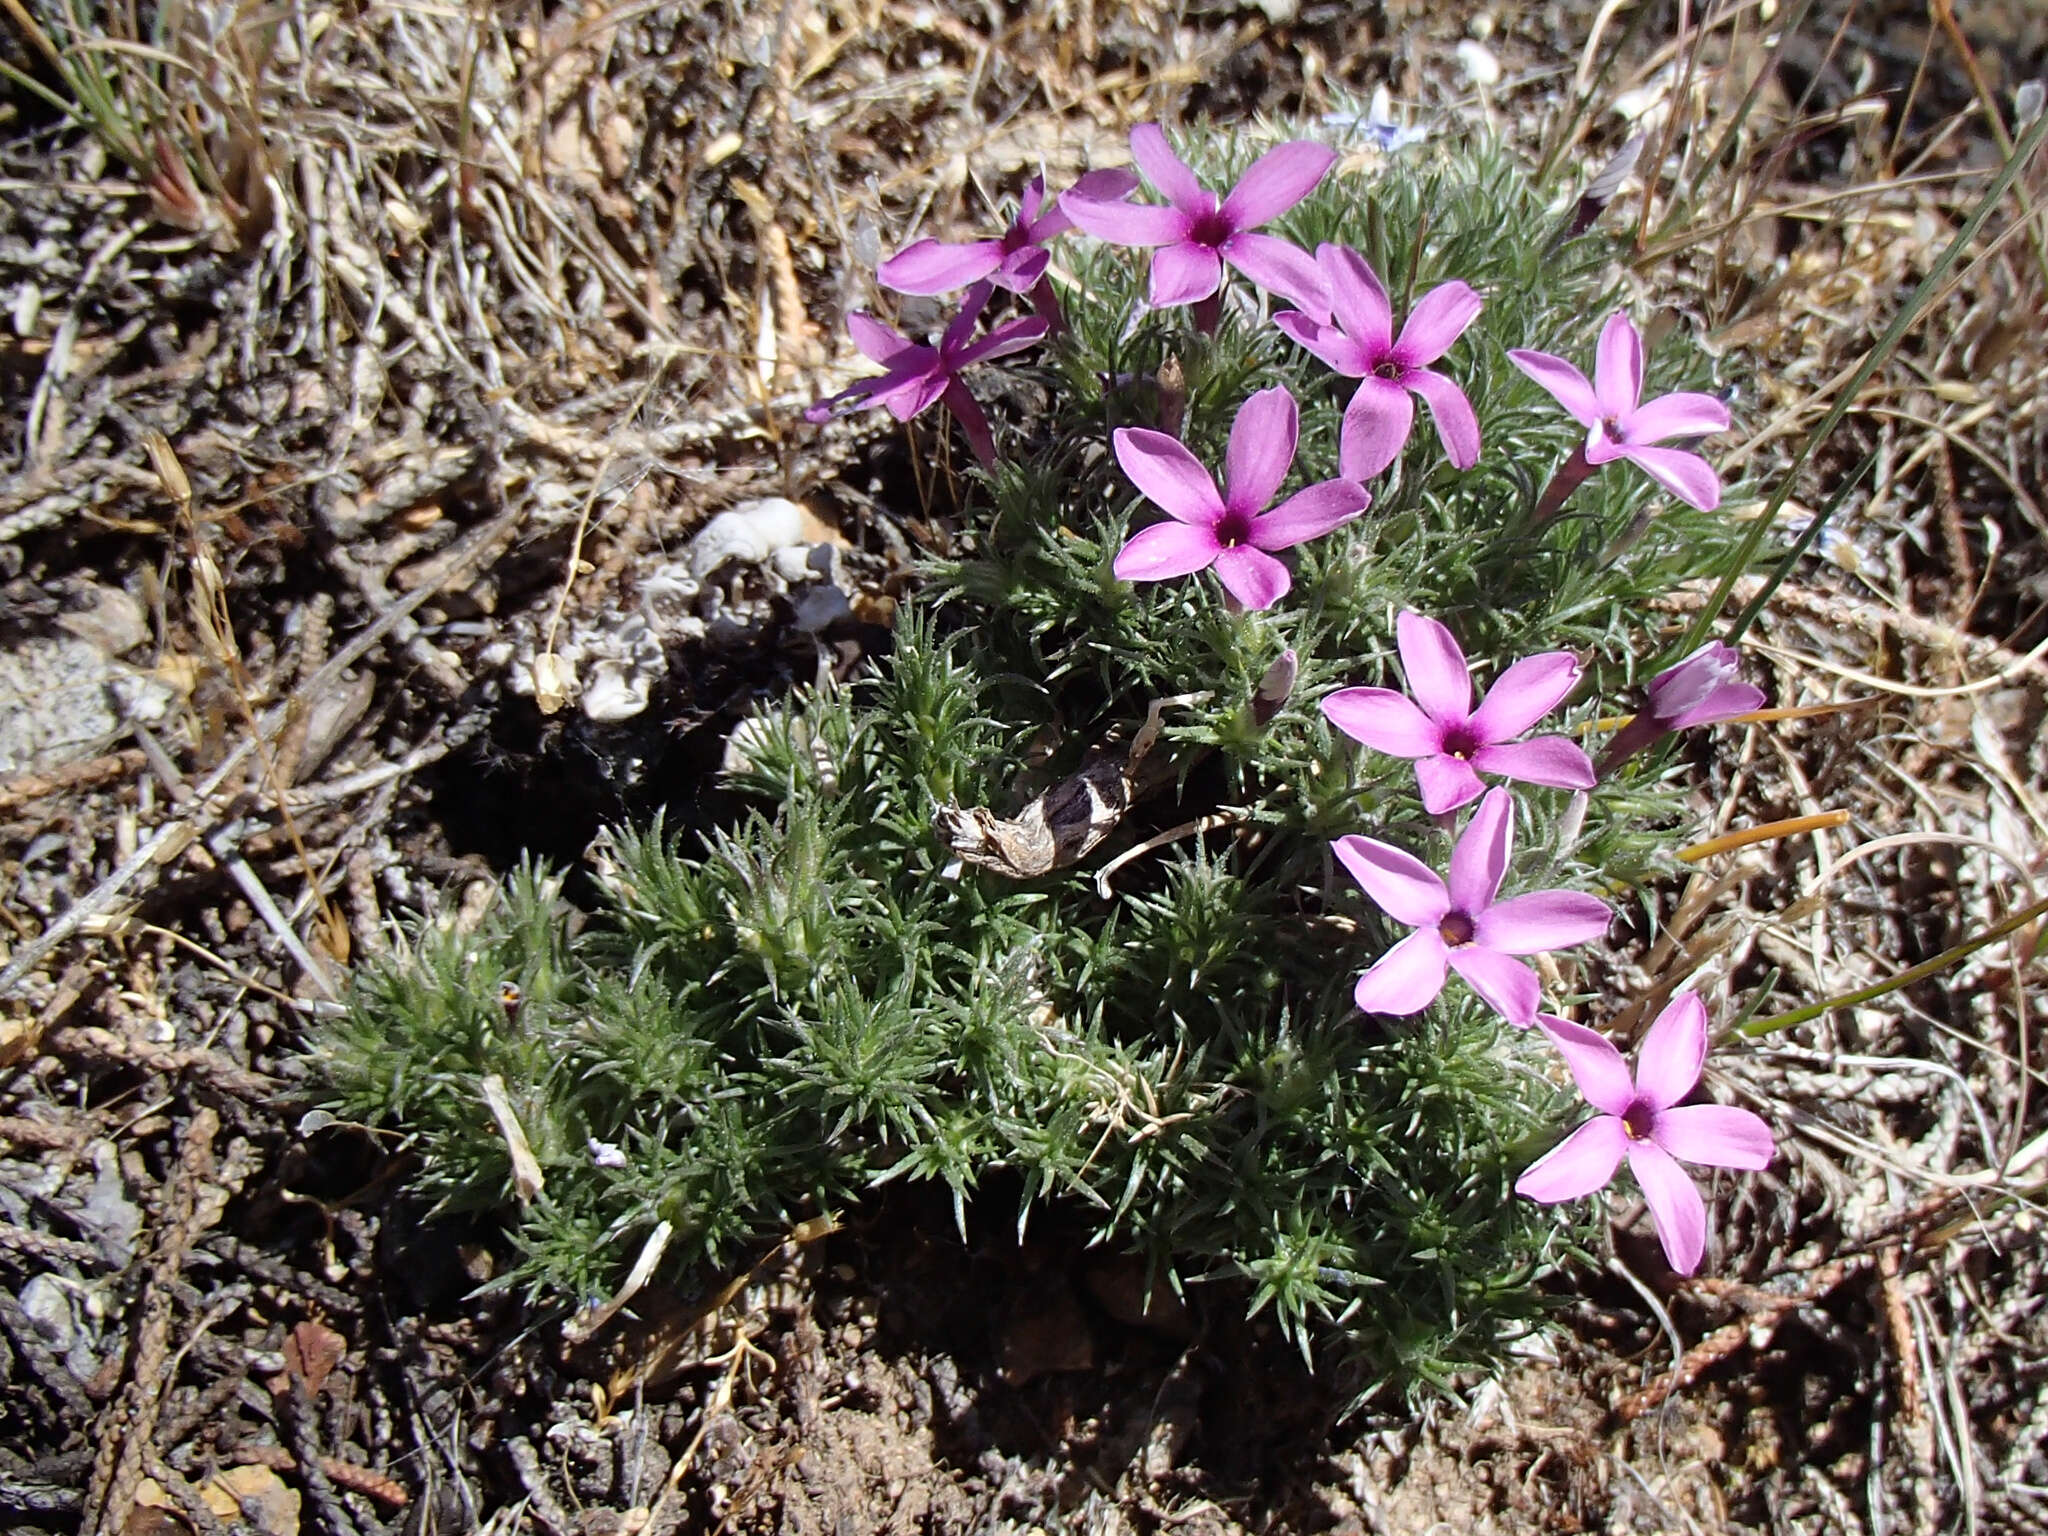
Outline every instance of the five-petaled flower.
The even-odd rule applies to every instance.
[[[1050,258],[1049,243],[1074,225],[1056,198],[1047,202],[1044,175],[1038,175],[1024,187],[1017,214],[1000,238],[964,243],[944,243],[932,238],[921,239],[880,264],[876,274],[883,286],[905,294],[934,295],[954,291],[985,279],[994,285],[1021,294],[1030,294],[1044,277]],[[1071,195],[1112,203],[1128,197],[1139,185],[1136,176],[1125,168],[1091,172],[1077,180]]]
[[[1267,609],[1290,589],[1291,573],[1272,553],[1322,535],[1360,515],[1371,496],[1355,482],[1336,478],[1307,486],[1272,511],[1264,510],[1285,478],[1295,456],[1298,434],[1297,404],[1285,387],[1277,386],[1252,394],[1235,417],[1226,453],[1223,492],[1219,494],[1213,477],[1178,439],[1150,429],[1120,428],[1113,434],[1117,461],[1140,491],[1173,519],[1144,529],[1129,540],[1114,560],[1113,573],[1125,580],[1156,580],[1190,574],[1214,565],[1225,588],[1248,609]]]
[[[1541,995],[1536,973],[1517,958],[1587,942],[1603,935],[1613,915],[1607,905],[1590,894],[1559,889],[1531,892],[1502,901],[1496,900],[1512,847],[1513,803],[1508,791],[1497,787],[1487,793],[1452,851],[1447,882],[1410,854],[1375,840],[1352,834],[1334,841],[1334,852],[1370,898],[1393,919],[1418,930],[1396,944],[1359,978],[1355,991],[1356,1006],[1368,1013],[1409,1016],[1428,1006],[1442,991],[1448,966],[1509,1023],[1524,1027],[1534,1020]]]
[[[991,285],[983,281],[969,290],[960,313],[947,325],[937,347],[913,343],[870,316],[856,312],[847,316],[848,329],[861,352],[886,370],[808,408],[805,419],[818,423],[850,409],[880,404],[901,421],[908,421],[935,403],[943,403],[961,425],[978,460],[987,468],[995,462],[993,437],[987,417],[957,376],[976,363],[1018,352],[1036,343],[1047,333],[1047,321],[1038,317],[1013,319],[996,326],[977,339],[970,340],[977,320],[991,295]]]
[[[1581,452],[1587,465],[1596,467],[1622,457],[1636,464],[1679,499],[1701,510],[1715,510],[1720,500],[1720,480],[1706,460],[1697,454],[1653,445],[1672,439],[1697,438],[1729,430],[1730,418],[1726,406],[1714,396],[1695,392],[1678,392],[1641,402],[1644,362],[1641,337],[1626,315],[1618,311],[1606,321],[1598,342],[1594,380],[1590,384],[1577,367],[1560,357],[1532,350],[1512,349],[1508,357],[1589,430]]]
[[[1062,208],[1083,231],[1116,245],[1155,248],[1148,295],[1153,308],[1164,308],[1204,301],[1219,292],[1225,260],[1261,288],[1318,313],[1327,308],[1323,281],[1313,258],[1286,240],[1252,232],[1291,209],[1313,190],[1338,157],[1329,147],[1304,140],[1282,144],[1262,155],[1223,198],[1201,185],[1191,169],[1173,152],[1157,124],[1140,124],[1131,131],[1130,146],[1140,171],[1169,202],[1164,206],[1103,200],[1075,189],[1062,199]]]
[[[1471,404],[1456,382],[1428,366],[1441,358],[1481,311],[1482,299],[1466,282],[1452,281],[1434,287],[1415,304],[1397,338],[1393,331],[1391,305],[1381,280],[1362,256],[1346,247],[1325,243],[1318,248],[1317,262],[1328,289],[1335,324],[1294,310],[1275,315],[1277,326],[1342,376],[1363,380],[1344,412],[1339,439],[1339,469],[1346,477],[1365,481],[1392,465],[1409,439],[1415,417],[1411,391],[1428,402],[1445,452],[1456,468],[1468,469],[1478,461],[1481,432]]]
[[[1679,1162],[1755,1171],[1769,1165],[1775,1151],[1769,1125],[1748,1110],[1715,1104],[1681,1105],[1698,1083],[1708,1048],[1707,1012],[1697,995],[1684,992],[1663,1008],[1644,1038],[1634,1076],[1617,1048],[1602,1035],[1581,1025],[1547,1015],[1537,1021],[1561,1052],[1583,1096],[1598,1112],[1524,1173],[1515,1186],[1518,1193],[1544,1204],[1576,1199],[1607,1185],[1625,1155],[1647,1201],[1667,1259],[1675,1271],[1689,1275],[1697,1269],[1705,1247],[1706,1221],[1702,1198]]]
[[[1369,748],[1415,761],[1423,807],[1433,815],[1456,809],[1483,793],[1479,772],[1550,787],[1588,790],[1595,782],[1594,766],[1581,748],[1560,735],[1513,741],[1559,704],[1577,683],[1582,669],[1570,652],[1548,652],[1515,661],[1496,680],[1476,710],[1472,706],[1472,680],[1465,657],[1447,627],[1409,609],[1396,617],[1397,644],[1413,699],[1388,689],[1361,687],[1339,690],[1321,701],[1324,714],[1340,729]]]

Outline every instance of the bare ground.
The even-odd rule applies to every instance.
[[[572,859],[607,817],[718,812],[695,788],[748,701],[816,671],[821,643],[792,626],[806,583],[748,576],[689,638],[606,650],[649,562],[675,557],[708,514],[753,496],[790,495],[850,549],[847,611],[821,632],[830,665],[858,666],[944,513],[886,437],[802,428],[794,409],[840,377],[838,325],[875,258],[919,230],[971,226],[1028,165],[1111,160],[1134,119],[1316,112],[1379,83],[1439,133],[1482,122],[1535,151],[1582,87],[1587,170],[1626,136],[1616,102],[1657,115],[1680,98],[1696,160],[1728,125],[1732,155],[1644,286],[1762,364],[1739,456],[1766,486],[1966,214],[2003,130],[2048,41],[2032,8],[1975,6],[1964,38],[1915,5],[1817,5],[1782,48],[1761,49],[1752,11],[1683,47],[1656,6],[1605,76],[1585,65],[1591,7],[1101,8],[1084,1],[1028,10],[788,4],[775,12],[288,10],[272,32],[230,11],[194,13],[171,44],[203,81],[180,132],[198,173],[132,169],[17,91],[1,157],[0,274],[13,324],[0,349],[0,714],[0,1513],[14,1529],[799,1530],[2036,1530],[2048,1524],[2048,1336],[2039,1226],[2045,1148],[2033,927],[1905,990],[1777,1036],[1729,1070],[1789,1147],[1775,1174],[1724,1194],[1722,1279],[1667,1285],[1636,1211],[1617,1208],[1608,1270],[1560,1278],[1553,1350],[1413,1417],[1386,1404],[1340,1419],[1351,1384],[1312,1372],[1228,1296],[1148,1316],[1136,1276],[1042,1228],[1027,1248],[900,1194],[849,1213],[839,1233],[768,1256],[722,1310],[647,1293],[585,1352],[563,1346],[562,1315],[475,1293],[497,1266],[490,1230],[421,1220],[400,1147],[304,1123],[293,1045],[350,960],[378,949],[387,917],[471,911],[521,850]],[[2037,899],[2048,825],[2043,754],[2042,239],[2008,214],[1798,482],[1794,507],[1818,508],[1869,447],[1877,465],[1755,633],[1777,701],[1852,706],[1752,730],[1699,753],[1699,806],[1717,831],[1840,811],[1843,823],[1708,857],[1631,962],[1646,993],[1697,969],[1790,1008],[1920,963]],[[534,706],[535,656],[648,687],[652,707],[617,724]],[[16,30],[3,57],[41,67]]]

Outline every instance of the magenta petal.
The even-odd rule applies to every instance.
[[[1340,427],[1339,470],[1346,478],[1363,481],[1384,472],[1400,454],[1412,430],[1414,409],[1410,393],[1395,381],[1378,377],[1364,377],[1345,411]]]
[[[853,312],[846,316],[847,329],[857,348],[869,359],[886,366],[904,358],[906,353],[929,353],[926,365],[937,360],[936,350],[912,343],[892,329],[862,312]]]
[[[1120,167],[1088,172],[1079,177],[1066,195],[1100,203],[1118,202],[1127,199],[1139,186],[1139,178],[1133,171]],[[1058,202],[1051,209],[1035,217],[1029,227],[1030,239],[1045,242],[1065,232],[1072,224]]]
[[[1337,327],[1322,323],[1301,311],[1287,310],[1274,315],[1274,322],[1285,333],[1340,375],[1361,378],[1370,373],[1373,365],[1365,348]]]
[[[953,359],[964,349],[993,293],[993,285],[983,282],[972,285],[963,296],[961,311],[946,325],[939,344],[941,359]]]
[[[1548,392],[1582,425],[1592,429],[1601,419],[1603,413],[1593,387],[1579,369],[1563,358],[1533,350],[1511,349],[1507,356],[1520,370]]]
[[[1370,495],[1354,481],[1335,478],[1305,487],[1273,510],[1254,519],[1249,537],[1255,547],[1270,551],[1288,548],[1323,535],[1359,516],[1370,503]]]
[[[1641,1097],[1654,1110],[1664,1110],[1682,1101],[1697,1086],[1708,1047],[1707,1011],[1697,994],[1686,992],[1674,997],[1657,1016],[1644,1038],[1638,1055],[1637,1084]]]
[[[1317,258],[1329,291],[1332,312],[1346,334],[1373,354],[1375,363],[1393,346],[1391,305],[1382,283],[1365,258],[1353,249],[1326,242],[1318,247]],[[1373,363],[1360,372],[1369,372]]]
[[[1533,1021],[1541,999],[1540,985],[1534,972],[1522,962],[1474,944],[1449,949],[1449,964],[1487,1005],[1495,1009],[1510,1024],[1526,1026]]]
[[[1132,128],[1129,141],[1134,160],[1150,183],[1175,206],[1189,212],[1208,212],[1216,206],[1213,194],[1203,187],[1190,168],[1173,151],[1159,125],[1147,122]]]
[[[1291,574],[1283,563],[1260,550],[1246,545],[1225,548],[1216,558],[1215,566],[1218,577],[1229,592],[1249,610],[1260,611],[1270,607],[1288,592],[1291,586]]]
[[[1337,159],[1335,151],[1323,145],[1307,141],[1292,141],[1269,150],[1247,169],[1222,203],[1222,213],[1234,230],[1254,229],[1282,215],[1310,194]]]
[[[1113,244],[1134,247],[1155,247],[1176,243],[1184,238],[1190,222],[1188,216],[1176,207],[1089,198],[1074,190],[1061,198],[1060,209],[1083,232]]]
[[[1464,722],[1471,708],[1471,681],[1467,662],[1454,637],[1443,624],[1406,608],[1397,615],[1397,645],[1411,693],[1424,710],[1443,723]]]
[[[1546,736],[1519,743],[1488,745],[1473,752],[1470,761],[1476,770],[1514,781],[1548,787],[1585,790],[1593,787],[1598,776],[1588,755],[1575,743],[1561,736]]]
[[[1362,1012],[1403,1017],[1419,1012],[1440,996],[1445,980],[1448,954],[1444,942],[1434,929],[1423,928],[1399,942],[1357,980],[1353,1000]]]
[[[1711,511],[1718,507],[1720,500],[1720,484],[1717,475],[1704,458],[1682,450],[1653,447],[1627,446],[1621,453],[1681,500],[1702,511]]]
[[[949,376],[941,370],[902,376],[893,374],[884,379],[871,396],[872,402],[884,406],[898,421],[908,421],[920,414],[943,396],[949,383]]]
[[[1022,190],[1014,226],[1027,239],[1031,238],[1031,231],[1045,204],[1046,182],[1042,172],[1030,178]]]
[[[1700,437],[1727,431],[1731,423],[1727,407],[1716,396],[1695,392],[1678,392],[1659,397],[1643,404],[1626,421],[1626,435],[1631,443],[1654,444],[1668,439]]]
[[[1657,1115],[1651,1139],[1677,1159],[1708,1166],[1752,1170],[1768,1167],[1776,1152],[1770,1127],[1760,1116],[1742,1108],[1712,1104],[1673,1107]]]
[[[1186,575],[1209,567],[1221,550],[1210,529],[1170,521],[1150,526],[1132,537],[1114,559],[1112,571],[1120,579],[1133,581],[1166,579]]]
[[[1451,463],[1459,469],[1469,469],[1478,461],[1481,444],[1480,428],[1471,404],[1461,388],[1448,377],[1429,369],[1410,369],[1399,382],[1427,400],[1441,442]]]
[[[1670,722],[1670,728],[1676,730],[1725,721],[1763,708],[1767,698],[1761,689],[1745,683],[1727,683],[1714,688],[1695,706],[1679,715]]]
[[[1479,797],[1485,791],[1485,785],[1468,761],[1445,753],[1420,758],[1416,764],[1419,795],[1426,811],[1433,815],[1441,815],[1458,808]]]
[[[1417,858],[1396,847],[1354,834],[1333,841],[1332,851],[1364,891],[1386,914],[1411,927],[1432,928],[1449,912],[1449,900],[1443,881]]]
[[[1604,935],[1614,915],[1606,904],[1588,893],[1557,889],[1526,893],[1474,913],[1475,943],[1508,955],[1540,954],[1592,941]]]
[[[1009,320],[995,327],[973,342],[957,348],[948,355],[947,361],[951,370],[958,371],[979,362],[1012,354],[1029,348],[1042,339],[1049,327],[1042,317],[1032,316]]]
[[[1042,245],[1028,245],[1010,252],[989,280],[1018,294],[1028,293],[1044,275],[1050,263],[1050,252]]]
[[[1314,315],[1328,312],[1329,302],[1323,278],[1313,258],[1290,242],[1263,234],[1240,232],[1227,238],[1219,248],[1222,256],[1256,285]]]
[[[1513,843],[1514,807],[1512,796],[1503,788],[1489,790],[1454,845],[1448,872],[1447,887],[1453,908],[1476,918],[1494,902],[1507,867]]]
[[[933,239],[922,239],[880,264],[876,274],[882,285],[897,292],[915,295],[937,295],[963,288],[995,272],[1004,259],[1002,241],[988,240],[964,244],[946,244]]]
[[[1413,759],[1436,755],[1441,749],[1441,729],[1406,696],[1388,689],[1357,687],[1336,691],[1321,702],[1322,713],[1340,730],[1363,745],[1395,757]]]
[[[1156,250],[1152,259],[1148,301],[1154,309],[1163,309],[1187,304],[1211,297],[1221,285],[1223,265],[1215,250],[1207,246],[1183,242],[1163,246]]]
[[[1583,671],[1577,659],[1567,651],[1545,652],[1518,660],[1499,675],[1469,721],[1482,741],[1496,743],[1513,740],[1553,710],[1576,685]]]
[[[1694,1274],[1703,1255],[1706,1235],[1705,1208],[1699,1192],[1686,1172],[1669,1154],[1651,1142],[1636,1141],[1626,1148],[1630,1167],[1645,1196],[1668,1263],[1678,1274]]]
[[[992,468],[995,462],[995,450],[992,429],[984,411],[962,383],[955,377],[947,385],[941,397],[946,407],[960,425],[977,460],[985,468]]]
[[[1609,1184],[1629,1143],[1623,1123],[1612,1114],[1603,1114],[1582,1124],[1549,1153],[1525,1171],[1514,1187],[1517,1194],[1540,1203],[1553,1204],[1583,1197]]]
[[[1625,313],[1618,311],[1606,321],[1597,345],[1593,388],[1605,417],[1626,418],[1634,412],[1640,399],[1643,375],[1643,355],[1640,335]]]
[[[1636,1093],[1627,1063],[1614,1044],[1599,1032],[1554,1015],[1539,1014],[1535,1021],[1562,1055],[1582,1095],[1593,1107],[1611,1116],[1621,1116],[1631,1107]]]
[[[1229,438],[1224,465],[1223,496],[1225,506],[1249,514],[1268,506],[1292,464],[1298,437],[1298,413],[1295,401],[1284,386],[1275,386],[1253,393],[1237,411]]]
[[[1477,292],[1461,280],[1439,284],[1414,305],[1392,349],[1392,360],[1406,367],[1423,367],[1438,360],[1478,316],[1484,303]]]
[[[1114,452],[1125,473],[1147,498],[1181,522],[1198,524],[1208,529],[1224,510],[1210,474],[1176,438],[1145,428],[1118,428],[1113,434]]]

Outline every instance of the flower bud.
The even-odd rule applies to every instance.
[[[1655,677],[1649,685],[1646,712],[1666,731],[1720,722],[1762,707],[1764,696],[1758,688],[1739,682],[1739,656],[1730,646],[1714,640]]]

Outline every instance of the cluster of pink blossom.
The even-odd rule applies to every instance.
[[[921,240],[880,265],[879,280],[900,293],[968,291],[936,345],[916,344],[865,314],[848,317],[853,340],[884,371],[812,407],[811,420],[874,404],[906,421],[939,402],[954,415],[984,467],[996,456],[989,421],[959,378],[973,364],[1024,350],[1063,325],[1049,273],[1051,241],[1073,229],[1116,245],[1152,249],[1148,298],[1154,309],[1191,305],[1201,330],[1216,326],[1227,267],[1284,304],[1272,323],[1339,376],[1360,381],[1341,418],[1336,475],[1272,505],[1295,460],[1300,420],[1293,396],[1280,385],[1254,392],[1235,416],[1218,480],[1175,435],[1145,428],[1117,428],[1112,447],[1125,476],[1166,518],[1135,533],[1114,558],[1113,573],[1128,581],[1170,580],[1212,568],[1234,604],[1262,611],[1287,596],[1293,576],[1278,554],[1358,518],[1373,500],[1364,483],[1390,470],[1410,440],[1419,396],[1451,465],[1469,470],[1481,457],[1481,427],[1463,388],[1438,366],[1483,309],[1483,297],[1465,281],[1442,282],[1416,300],[1398,328],[1385,284],[1358,251],[1325,242],[1313,255],[1262,229],[1308,197],[1337,159],[1329,147],[1301,140],[1270,149],[1224,194],[1205,187],[1153,124],[1130,133],[1136,168],[1165,203],[1134,202],[1140,179],[1127,170],[1094,171],[1056,200],[1036,177],[1002,236],[960,245]],[[1691,1274],[1705,1249],[1701,1196],[1675,1162],[1760,1169],[1772,1156],[1771,1132],[1753,1113],[1716,1105],[1681,1106],[1700,1078],[1709,1038],[1704,1006],[1690,993],[1675,998],[1647,1031],[1635,1075],[1605,1036],[1540,1010],[1541,982],[1524,958],[1598,939],[1613,916],[1606,903],[1585,892],[1542,889],[1500,899],[1514,837],[1515,801],[1480,775],[1581,792],[1598,777],[1587,753],[1565,736],[1522,737],[1578,686],[1582,665],[1566,651],[1527,657],[1504,669],[1475,708],[1470,667],[1449,629],[1417,612],[1397,616],[1397,647],[1410,691],[1347,687],[1321,701],[1329,722],[1367,748],[1414,761],[1422,807],[1442,820],[1477,800],[1442,877],[1405,850],[1357,834],[1335,840],[1333,852],[1373,902],[1410,932],[1357,980],[1355,1002],[1367,1014],[1414,1015],[1435,1001],[1452,972],[1512,1026],[1542,1028],[1597,1114],[1524,1174],[1517,1191],[1540,1202],[1567,1201],[1605,1186],[1626,1154],[1673,1268]],[[1588,431],[1536,507],[1539,522],[1599,465],[1627,458],[1678,499],[1704,511],[1719,505],[1720,481],[1705,457],[1663,444],[1727,431],[1729,412],[1715,396],[1681,391],[1643,402],[1643,340],[1626,314],[1614,313],[1600,331],[1592,381],[1566,358],[1518,348],[1507,357]],[[1736,655],[1718,642],[1698,650],[1651,680],[1645,705],[1608,745],[1603,771],[1671,731],[1728,719],[1760,707],[1761,692],[1736,680]],[[997,287],[1029,298],[1035,312],[974,332]]]
[[[1323,699],[1323,712],[1339,729],[1375,750],[1415,760],[1424,808],[1446,816],[1476,798],[1480,802],[1456,840],[1443,877],[1402,848],[1354,834],[1335,840],[1332,851],[1364,891],[1392,920],[1412,929],[1358,979],[1354,1001],[1366,1013],[1406,1017],[1437,999],[1452,972],[1512,1026],[1538,1026],[1559,1050],[1583,1095],[1600,1114],[1526,1172],[1517,1192],[1544,1203],[1575,1199],[1607,1184],[1625,1151],[1673,1269],[1692,1274],[1705,1248],[1705,1214],[1698,1192],[1672,1159],[1717,1167],[1761,1169],[1773,1155],[1771,1134],[1761,1118],[1735,1107],[1678,1105],[1697,1085],[1709,1041],[1705,1008],[1694,994],[1680,995],[1660,1014],[1646,1036],[1635,1079],[1604,1035],[1542,1011],[1540,978],[1522,959],[1599,939],[1613,917],[1606,903],[1585,892],[1548,888],[1499,899],[1513,847],[1514,802],[1506,788],[1484,789],[1478,773],[1554,787],[1588,789],[1595,783],[1595,767],[1576,744],[1557,736],[1514,741],[1563,700],[1580,677],[1579,662],[1564,651],[1523,658],[1507,668],[1473,709],[1471,672],[1454,638],[1442,624],[1408,610],[1397,618],[1397,644],[1412,696],[1384,689],[1346,688]],[[1731,718],[1761,706],[1761,691],[1734,680],[1735,653],[1713,642],[1652,679],[1644,708],[1617,738],[1643,723],[1642,743],[1673,729]]]

